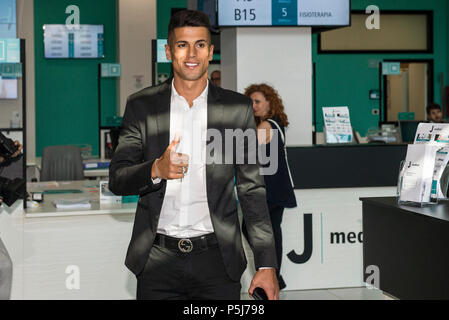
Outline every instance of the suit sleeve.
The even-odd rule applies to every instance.
[[[263,267],[272,267],[277,268],[277,262],[275,250],[274,238],[267,205],[265,184],[263,178],[260,174],[258,164],[249,164],[248,157],[257,155],[257,144],[251,144],[245,143],[244,152],[245,164],[235,164],[237,191],[239,200],[245,221],[248,233],[250,245],[254,254],[255,264],[256,269]],[[257,130],[251,103],[247,108],[246,113],[244,130],[254,130],[256,135]]]
[[[110,164],[109,175],[109,187],[112,192],[117,195],[143,195],[160,189],[162,183],[158,184],[153,184],[151,177],[151,169],[155,158],[150,161],[145,161],[144,157],[142,136],[139,123],[134,114],[132,103],[129,99],[126,106],[119,138],[119,142]]]

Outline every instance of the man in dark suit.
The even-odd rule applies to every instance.
[[[125,195],[140,194],[130,245],[128,249],[125,265],[137,276],[137,299],[240,299],[240,279],[246,265],[233,189],[235,176],[239,199],[245,219],[257,269],[249,290],[250,295],[257,286],[263,288],[270,299],[278,299],[279,289],[275,273],[277,265],[272,229],[266,204],[265,186],[257,164],[248,160],[256,148],[256,143],[245,143],[243,147],[226,148],[229,141],[219,141],[219,137],[225,137],[225,130],[248,130],[255,134],[256,129],[251,100],[240,94],[219,88],[208,82],[207,75],[208,66],[213,56],[208,17],[201,12],[185,10],[175,14],[170,21],[166,57],[172,61],[174,77],[161,85],[147,88],[133,95],[128,99],[118,145],[110,165],[110,190],[116,194]],[[244,163],[235,161],[238,156],[244,156]],[[215,145],[211,153],[206,143]],[[224,163],[223,158],[233,161]],[[236,153],[230,156],[229,151]]]

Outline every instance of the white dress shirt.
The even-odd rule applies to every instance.
[[[194,106],[190,107],[186,99],[178,94],[172,81],[172,88],[170,110],[170,144],[174,139],[176,134],[180,136],[180,142],[176,151],[188,155],[189,159],[188,171],[183,179],[167,180],[167,185],[160,216],[157,232],[166,235],[178,238],[190,238],[214,232],[207,200],[206,179],[206,161],[207,111],[208,84],[200,96],[192,102]]]

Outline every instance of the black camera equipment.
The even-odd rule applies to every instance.
[[[16,178],[17,179],[11,180],[0,176],[0,197],[5,204],[10,206],[16,202],[20,198],[25,194],[26,190],[26,183],[24,179],[20,179]]]
[[[13,180],[8,179],[4,177],[0,177],[0,197],[6,205],[10,206],[16,202],[20,198],[25,195],[26,191],[26,180],[17,178]],[[11,163],[13,154],[20,148],[15,145],[13,140],[6,137],[0,131],[0,156],[4,158],[6,162],[0,165],[0,172],[7,166]]]
[[[5,136],[0,132],[0,156],[7,159],[11,158],[13,154],[17,151],[19,147],[15,145],[13,140],[8,138]]]

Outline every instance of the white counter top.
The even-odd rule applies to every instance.
[[[96,215],[125,214],[132,214],[136,212],[137,203],[129,203],[111,204],[99,202],[99,190],[97,181],[84,181],[58,182],[54,182],[27,183],[27,189],[28,193],[40,191],[39,192],[52,190],[56,191],[63,190],[78,190],[82,193],[66,193],[44,194],[44,201],[39,204],[39,207],[28,207],[24,212],[26,218],[55,217],[74,216]],[[70,200],[83,198],[88,199],[91,204],[91,208],[87,209],[83,208],[63,209],[56,208],[52,201],[59,199]]]

